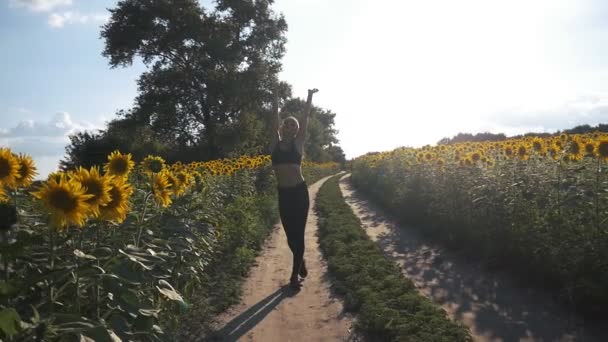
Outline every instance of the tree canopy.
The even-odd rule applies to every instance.
[[[219,131],[230,127],[246,113],[258,109],[269,97],[269,90],[275,84],[285,50],[287,24],[281,15],[277,15],[269,8],[273,1],[217,0],[215,9],[207,10],[195,0],[122,0],[114,9],[110,9],[111,17],[108,23],[103,26],[101,36],[105,41],[104,56],[108,58],[112,67],[129,66],[138,56],[149,69],[138,80],[139,92],[134,111],[134,115],[149,122],[155,131],[185,146],[200,145],[208,158],[221,157],[220,145],[217,140]]]
[[[273,0],[215,0],[213,8],[205,8],[196,0],[121,0],[110,11],[110,20],[102,27],[101,34],[105,47],[102,53],[108,60],[111,68],[128,67],[139,60],[148,68],[138,79],[138,93],[133,108],[119,111],[117,118],[98,134],[77,134],[71,138],[72,143],[66,150],[68,156],[63,165],[88,165],[98,161],[94,158],[87,160],[84,152],[108,150],[112,145],[138,155],[153,153],[162,155],[168,160],[182,161],[215,159],[237,154],[253,154],[267,152],[269,129],[272,118],[271,107],[272,91],[279,88],[282,98],[286,99],[284,112],[294,113],[303,111],[303,101],[291,98],[291,86],[277,79],[282,66],[281,61],[285,51],[287,24],[283,16],[272,11]],[[311,121],[306,151],[309,159],[321,161],[340,156],[341,149],[337,149],[333,117],[331,111],[315,107],[316,118]]]

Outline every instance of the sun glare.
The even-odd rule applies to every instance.
[[[331,106],[343,116],[337,118],[338,126],[348,128],[341,131],[340,136],[349,155],[355,156],[370,149],[370,141],[360,139],[361,131],[378,143],[377,149],[386,149],[405,144],[416,146],[435,142],[442,137],[455,134],[461,131],[472,132],[492,128],[492,123],[484,121],[484,116],[510,107],[543,108],[573,91],[566,65],[571,53],[564,39],[573,20],[582,9],[581,3],[572,1],[451,1],[386,1],[366,2],[352,19],[352,24],[345,39],[328,59],[325,73],[319,73],[326,94],[331,94]],[[320,101],[325,101],[324,93],[319,94]]]

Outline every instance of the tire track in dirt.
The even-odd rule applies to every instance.
[[[484,270],[479,263],[473,263],[423,239],[411,229],[400,229],[396,223],[387,218],[378,207],[371,204],[356,192],[349,182],[351,175],[344,175],[340,181],[340,187],[345,200],[360,219],[365,230],[372,240],[378,242],[388,256],[400,265],[405,276],[412,280],[420,292],[443,307],[453,319],[460,321],[469,327],[476,341],[608,341],[608,327],[591,326],[576,315],[570,313],[560,306],[547,294],[537,289],[521,287],[505,273]]]
[[[300,292],[291,291],[287,286],[291,270],[292,254],[288,246],[283,228],[280,224],[275,225],[272,235],[267,242],[262,253],[256,260],[256,265],[251,269],[249,277],[244,283],[241,303],[227,311],[218,318],[216,336],[211,340],[218,341],[348,341],[355,338],[351,335],[353,318],[343,313],[342,302],[331,294],[329,283],[326,279],[327,268],[320,251],[316,234],[317,228],[317,219],[314,209],[316,195],[321,185],[330,177],[326,177],[308,187],[311,201],[305,236],[305,258],[309,273]]]

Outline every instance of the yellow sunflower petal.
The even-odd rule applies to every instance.
[[[51,215],[51,224],[55,227],[61,229],[71,224],[81,226],[85,223],[89,210],[89,206],[86,201],[93,196],[86,194],[80,183],[62,177],[58,183],[54,178],[43,184],[39,190],[31,194],[41,200]]]
[[[107,175],[115,176],[120,177],[127,177],[135,165],[131,158],[132,158],[131,154],[123,154],[118,151],[113,151],[108,157],[108,161],[103,168]]]
[[[125,181],[124,178],[118,177],[113,177],[110,182],[111,186],[109,193],[110,201],[99,208],[100,212],[100,217],[105,220],[121,223],[125,220],[130,208],[130,198],[133,192],[132,186]]]
[[[0,148],[0,183],[10,188],[16,188],[20,177],[20,166],[18,158],[12,153],[10,149],[6,148]]]
[[[110,193],[112,187],[111,182],[112,176],[102,176],[98,167],[93,167],[89,170],[85,169],[81,167],[74,173],[73,180],[79,183],[84,190],[85,188],[85,193],[93,196],[87,200],[91,213],[94,217],[98,217],[100,214],[100,206],[103,206],[109,203],[112,199]]]

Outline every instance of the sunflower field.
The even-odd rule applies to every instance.
[[[528,281],[545,288],[550,288],[564,301],[580,311],[593,316],[606,314],[605,308],[608,302],[608,136],[605,132],[580,135],[562,135],[543,138],[530,137],[494,142],[466,143],[408,148],[402,147],[389,152],[371,153],[357,158],[351,162],[353,184],[406,224],[417,228],[424,234],[468,255],[484,259],[488,266],[506,268]]]
[[[255,256],[255,252],[277,219],[276,200],[269,156],[262,156],[168,165],[158,156],[149,156],[137,164],[129,155],[115,150],[103,167],[82,168],[50,174],[46,181],[34,181],[36,169],[31,156],[13,154],[9,148],[0,148],[0,305],[0,341],[53,340],[66,341],[173,340],[181,317],[193,309],[197,310],[198,325],[204,325],[203,320],[214,314],[209,307],[197,308],[198,303],[214,303],[217,310],[222,309],[216,287],[224,288],[230,271],[236,277],[244,275]],[[310,182],[333,173],[339,168],[335,163],[317,164],[304,162],[304,172]]]

